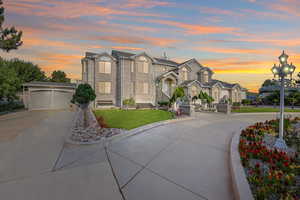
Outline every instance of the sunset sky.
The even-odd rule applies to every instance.
[[[296,71],[300,71],[300,0],[172,0],[47,0],[4,0],[5,13],[6,17],[5,26],[13,25],[24,32],[23,38],[24,44],[19,50],[8,53],[1,52],[0,56],[7,58],[18,58],[36,63],[48,73],[54,70],[64,70],[70,78],[81,79],[81,65],[80,60],[86,51],[98,52],[109,51],[115,49],[134,52],[146,51],[151,55],[161,57],[165,51],[169,58],[179,62],[195,57],[202,65],[212,68],[215,73],[214,78],[226,81],[238,83],[252,91],[256,91],[264,80],[272,77],[270,69],[277,60],[283,49],[290,55],[289,61],[294,63],[298,67]]]

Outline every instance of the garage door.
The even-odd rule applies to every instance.
[[[46,90],[39,90],[37,91],[31,91],[30,96],[30,104],[29,109],[32,110],[39,110],[58,109],[62,109],[69,108],[70,102],[71,99],[73,94],[71,92]]]
[[[69,92],[59,91],[54,91],[53,103],[52,104],[53,109],[60,109],[69,108],[70,102],[72,98],[72,96],[73,94]]]
[[[29,108],[32,110],[45,109],[49,109],[50,104],[51,106],[51,101],[52,91],[32,91],[30,97],[30,104]]]

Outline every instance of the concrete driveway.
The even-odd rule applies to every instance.
[[[233,199],[229,169],[229,161],[228,154],[229,144],[233,133],[248,125],[258,121],[263,121],[267,119],[275,118],[275,114],[252,114],[248,115],[236,114],[231,115],[215,114],[198,114],[197,119],[168,125],[151,129],[143,133],[122,139],[112,141],[108,148],[109,156],[114,171],[125,198],[129,200],[163,200],[167,199],[178,200],[195,200],[193,199],[226,200]]]
[[[195,119],[157,127],[129,137],[115,137],[107,143],[105,149],[103,143],[95,145],[64,145],[64,138],[71,127],[74,113],[67,111],[42,111],[38,112],[21,112],[0,117],[0,199],[15,200],[96,200],[100,199],[109,200],[196,200],[206,199],[215,200],[226,200],[233,199],[229,172],[228,155],[229,144],[233,133],[250,124],[268,119],[275,118],[275,114],[235,114],[231,115],[199,113]]]
[[[67,111],[33,111],[31,112],[22,112],[6,115],[0,117],[0,199],[11,200],[79,200],[120,199],[121,197],[112,174],[111,169],[107,160],[90,165],[86,165],[79,167],[66,170],[54,171],[53,169],[64,147],[64,138],[71,128],[74,113]]]

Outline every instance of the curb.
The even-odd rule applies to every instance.
[[[106,139],[107,142],[109,142],[115,139],[122,139],[133,136],[146,131],[157,127],[179,122],[191,120],[195,119],[195,117],[185,117],[183,118],[177,119],[173,119],[157,122],[156,122],[139,127],[136,128],[131,130],[125,131],[124,133],[107,138]]]
[[[233,185],[234,199],[239,200],[254,200],[250,187],[245,174],[244,169],[241,163],[240,155],[238,149],[240,138],[241,131],[235,132],[231,140],[230,147],[230,168],[232,183]]]

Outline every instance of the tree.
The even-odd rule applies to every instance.
[[[292,91],[288,96],[287,99],[290,106],[291,104],[292,108],[293,109],[294,109],[294,105],[298,102],[300,101],[300,92],[296,91]]]
[[[72,103],[76,103],[80,104],[82,108],[87,107],[90,102],[95,100],[96,96],[95,92],[89,84],[85,83],[86,84],[81,84],[77,87],[74,95],[71,101]]]
[[[9,101],[11,101],[17,98],[16,95],[16,94],[18,90],[21,86],[20,80],[17,76],[17,74],[14,69],[11,68],[5,65],[0,65],[0,99],[4,99],[5,98]]]
[[[4,51],[8,52],[11,50],[17,49],[18,47],[22,45],[21,36],[22,38],[22,31],[18,31],[13,27],[7,28],[3,28],[3,24],[5,19],[4,14],[4,7],[1,5],[3,4],[2,0],[0,0],[0,40],[0,49],[2,49]]]
[[[174,92],[172,96],[169,101],[170,106],[171,105],[179,98],[181,98],[185,96],[184,89],[181,87],[177,87]]]
[[[52,72],[50,80],[53,82],[69,83],[71,81],[69,80],[71,79],[67,78],[66,73],[60,70],[55,71],[57,70],[54,71]]]
[[[5,59],[0,58],[0,66],[6,66],[11,69],[13,69],[16,73],[20,81],[20,86],[19,84],[18,90],[21,90],[21,84],[28,82],[35,81],[45,81],[46,79],[45,73],[36,65],[30,62],[26,62],[18,59],[5,60]]]
[[[266,79],[262,85],[262,87],[273,86],[271,85],[276,85],[276,82],[273,80],[267,79],[267,81]]]

